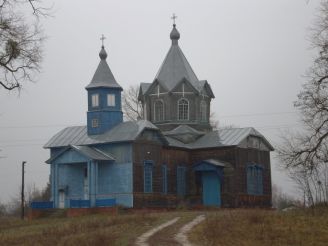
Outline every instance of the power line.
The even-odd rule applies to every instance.
[[[279,115],[294,114],[298,114],[298,112],[296,111],[289,111],[285,112],[279,112],[265,113],[261,113],[245,114],[229,115],[222,115],[220,116],[219,114],[219,118],[228,118],[241,117],[245,117],[260,116],[264,116]]]

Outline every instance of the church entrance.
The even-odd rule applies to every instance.
[[[196,173],[196,176],[199,177],[198,181],[202,191],[202,204],[205,206],[210,206],[221,207],[221,180],[223,180],[223,169],[226,164],[218,160],[210,159],[208,160],[204,160],[200,162],[193,165],[193,169]]]
[[[219,177],[217,173],[214,171],[203,171],[201,175],[202,179],[202,195],[203,205],[208,206],[220,206],[221,204],[220,183]]]

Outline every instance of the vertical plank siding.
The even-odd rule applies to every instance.
[[[205,159],[216,159],[227,162],[232,166],[224,171],[223,182],[221,180],[222,207],[243,207],[252,206],[267,207],[271,206],[271,182],[270,159],[270,152],[249,148],[230,147],[192,150],[173,148],[149,141],[141,140],[143,141],[136,141],[133,145],[133,183],[134,207],[165,207],[176,206],[181,203],[185,203],[191,205],[201,205],[202,201],[201,196],[201,183],[192,169],[193,165]],[[249,163],[255,163],[263,167],[263,195],[251,195],[247,194],[247,175],[246,168]],[[144,161],[149,160],[154,162],[152,179],[153,185],[153,193],[144,194]],[[177,170],[178,166],[182,166],[186,167],[186,193],[184,197],[177,196]],[[167,165],[167,194],[163,193],[163,165]]]

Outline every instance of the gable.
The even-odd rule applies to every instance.
[[[61,153],[59,153],[59,155],[45,162],[50,163],[48,162],[52,163],[60,164],[67,163],[77,163],[86,162],[90,160],[84,156],[73,149],[67,149]]]
[[[182,79],[172,90],[173,93],[185,93],[189,94],[193,93],[194,94],[198,94],[198,92],[192,85],[188,80],[184,79]]]
[[[252,148],[264,151],[269,151],[271,150],[271,146],[269,146],[267,142],[262,139],[264,138],[257,136],[250,135],[242,141],[240,143],[238,146],[238,147],[243,148]]]
[[[146,141],[155,142],[159,144],[164,145],[166,144],[166,140],[165,139],[158,131],[150,130],[146,129],[140,134],[136,140],[137,141]]]
[[[161,81],[155,80],[149,87],[145,94],[150,95],[156,95],[164,93],[167,93],[168,91],[163,85],[163,84],[159,82]]]

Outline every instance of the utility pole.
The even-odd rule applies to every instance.
[[[22,180],[21,195],[21,219],[24,219],[25,211],[24,212],[25,208],[25,204],[24,189],[24,181],[25,171],[25,167],[26,161],[23,161],[22,164]]]

